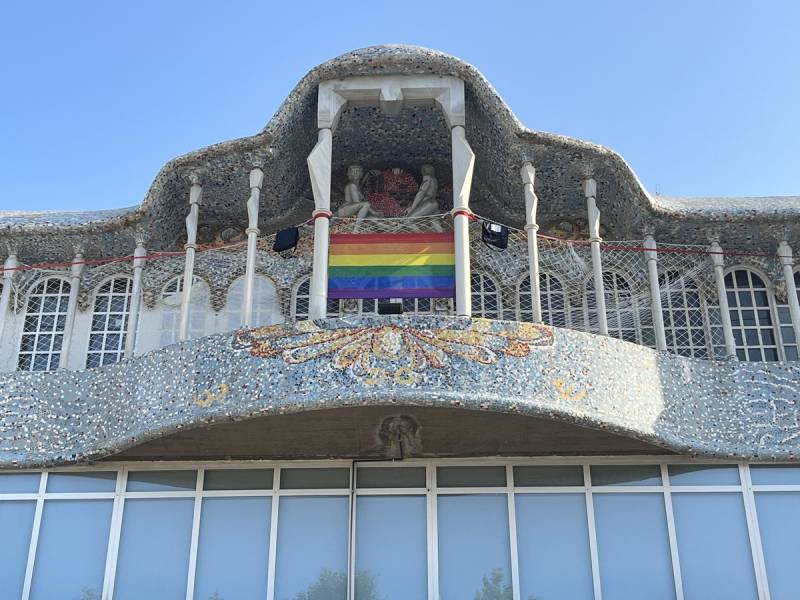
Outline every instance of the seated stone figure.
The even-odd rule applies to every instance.
[[[427,164],[421,167],[422,176],[422,181],[412,203],[404,213],[405,216],[414,217],[427,216],[437,214],[439,210],[437,198],[438,182],[434,174],[434,166]]]
[[[344,202],[336,209],[336,216],[341,217],[354,217],[358,220],[369,218],[381,217],[384,215],[379,211],[375,210],[366,199],[361,189],[361,182],[363,174],[363,168],[359,165],[350,165],[347,172],[348,180],[344,190]]]

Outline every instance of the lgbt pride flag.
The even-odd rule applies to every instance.
[[[336,299],[345,298],[392,298],[455,297],[454,239],[452,232],[420,233],[330,234],[328,284],[328,297]]]

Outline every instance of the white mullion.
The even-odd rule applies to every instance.
[[[669,476],[667,464],[660,464],[662,481],[664,486],[664,498],[670,548],[675,590],[676,596],[676,600],[683,600],[684,596],[681,571],[674,516],[671,492],[669,481]]]
[[[125,491],[127,486],[128,468],[124,467],[118,476],[117,485],[117,489],[119,496],[117,501],[118,505],[118,509],[115,515],[116,521],[112,520],[112,532],[110,536],[110,546],[107,554],[106,581],[104,596],[104,600],[113,600],[114,589],[121,531],[126,495]]]
[[[602,594],[597,546],[596,532],[594,510],[590,474],[590,468],[588,464],[582,465],[583,470],[588,532],[594,596],[594,600],[602,600]]]
[[[32,529],[24,581],[22,600],[28,600],[30,594],[34,565],[35,561],[44,502],[44,496],[47,482],[48,472],[44,471],[41,475]]]
[[[438,529],[437,502],[435,468],[430,461],[426,466],[426,472],[427,490],[426,494],[427,506],[427,554],[428,576],[428,600],[439,600],[438,567]]]
[[[518,548],[516,518],[515,503],[515,498],[513,482],[513,467],[509,462],[506,466],[507,495],[509,536],[511,567],[512,593],[514,600],[520,600],[519,566],[518,559]]]
[[[274,590],[276,561],[277,547],[276,549],[279,509],[279,497],[280,467],[275,467],[273,471],[273,483],[271,503],[271,513],[269,538],[267,574],[267,600],[274,600]]]
[[[192,527],[188,570],[186,592],[186,600],[193,600],[194,594],[196,563],[199,539],[199,531],[202,506],[204,475],[204,470],[202,467],[197,470],[193,517]]]
[[[122,470],[118,470],[116,476],[114,498],[107,547],[102,597],[104,600],[111,597],[111,591],[110,587],[113,586],[113,573],[115,569],[116,555],[118,546],[122,507],[122,500],[125,487],[125,478]]]
[[[350,482],[349,509],[349,517],[350,521],[348,529],[349,534],[348,545],[348,553],[347,588],[348,600],[354,600],[355,592],[355,584],[356,526],[356,497],[354,492],[356,487],[356,471],[355,462],[351,463]]]
[[[761,542],[754,496],[749,468],[745,463],[740,463],[739,468],[743,491],[743,498],[748,530],[751,551],[759,597],[759,600],[770,600],[770,596]]]

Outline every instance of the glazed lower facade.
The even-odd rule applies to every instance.
[[[3,598],[137,599],[141,598],[325,600],[430,599],[454,600],[609,599],[619,600],[705,598],[787,600],[797,597],[800,525],[800,468],[796,465],[758,465],[690,462],[683,459],[545,459],[346,462],[133,463],[100,465],[90,469],[0,473],[0,556],[0,589]]]

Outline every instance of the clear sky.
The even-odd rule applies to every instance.
[[[298,80],[312,67],[349,50],[385,42],[422,45],[456,55],[480,68],[528,128],[573,136],[611,147],[623,155],[650,191],[671,195],[800,195],[800,0],[679,0],[506,2],[502,0],[449,2],[404,0],[335,2],[206,0],[64,1],[5,0],[0,11],[0,209],[83,210],[138,205],[164,162],[193,149],[259,132]]]

